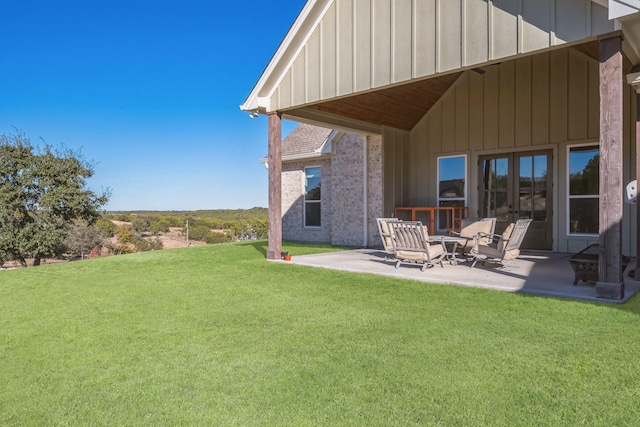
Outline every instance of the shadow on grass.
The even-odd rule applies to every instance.
[[[300,242],[284,241],[283,244],[282,251],[286,251],[293,255],[299,255],[314,254],[326,252],[331,252],[354,249],[351,247],[339,247],[328,244],[317,244]],[[252,247],[266,258],[268,247],[268,240],[258,240],[256,241],[251,241],[240,243],[239,246]]]
[[[240,244],[240,246],[248,247],[252,247],[261,254],[265,257],[266,257],[267,250],[268,246],[268,242],[265,240],[258,240],[254,241],[250,241],[246,242]]]

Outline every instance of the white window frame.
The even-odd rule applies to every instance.
[[[565,220],[566,232],[566,237],[591,237],[598,236],[600,233],[571,233],[571,227],[570,220],[571,216],[570,203],[571,199],[588,199],[597,198],[599,203],[600,198],[600,194],[592,195],[576,195],[572,196],[570,193],[570,160],[571,148],[592,147],[597,148],[600,152],[600,146],[599,142],[592,142],[588,143],[567,145],[566,158],[566,189],[565,196],[566,216]]]
[[[320,181],[322,185],[323,169],[321,165],[315,165],[311,166],[305,166],[303,172],[303,228],[308,229],[318,229],[322,228],[322,191],[320,200],[306,200],[307,184],[307,170],[310,169],[316,169],[316,168],[320,170]],[[306,216],[307,208],[306,210],[307,203],[320,204],[320,226],[307,226],[307,220]]]
[[[438,156],[436,160],[437,164],[436,188],[437,200],[437,206],[439,207],[441,201],[463,201],[463,205],[467,207],[468,191],[468,158],[467,154],[458,154],[456,155]],[[453,198],[440,198],[440,160],[448,158],[464,158],[464,198],[457,197]],[[447,228],[441,228],[439,222],[439,214],[436,218],[436,224],[437,231],[445,231]]]

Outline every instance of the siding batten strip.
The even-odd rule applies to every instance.
[[[488,29],[487,34],[488,40],[488,59],[493,61],[494,57],[493,40],[494,39],[493,16],[493,0],[487,0],[487,25]]]
[[[434,42],[435,49],[435,72],[438,73],[441,71],[441,60],[440,56],[441,48],[440,42],[441,44],[440,15],[441,6],[440,4],[440,0],[435,0],[435,12],[434,16],[435,38],[435,44]]]
[[[460,50],[460,63],[462,67],[467,67],[467,61],[466,54],[467,38],[466,40],[467,34],[466,9],[467,1],[465,0],[461,0],[460,11],[461,28],[460,35],[460,39],[461,43]]]
[[[551,3],[549,10],[550,12],[550,19],[549,24],[550,22],[549,37],[549,46],[555,46],[556,44],[556,35],[555,37],[556,30],[555,32],[556,26],[556,1],[552,0]]]
[[[596,296],[600,298],[615,299],[624,299],[624,286],[622,274],[622,240],[621,225],[623,213],[622,197],[623,191],[623,176],[622,171],[623,157],[623,93],[624,89],[623,75],[622,32],[613,32],[599,37],[600,57],[600,183],[599,193],[600,199],[599,216],[599,280],[596,284]]]

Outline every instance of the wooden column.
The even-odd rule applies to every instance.
[[[611,299],[622,299],[624,295],[624,286],[622,274],[622,233],[621,226],[623,210],[623,192],[624,188],[622,171],[623,163],[623,95],[624,85],[622,43],[622,33],[618,31],[599,37],[600,61],[599,71],[600,79],[600,180],[599,194],[600,198],[599,217],[599,280],[596,284],[596,297]]]
[[[268,174],[269,182],[268,186],[269,196],[269,221],[268,242],[267,259],[272,260],[281,259],[282,239],[282,187],[281,183],[282,161],[282,125],[281,114],[278,112],[270,112],[268,115]]]
[[[636,151],[636,177],[637,183],[640,183],[640,66],[637,66],[632,69],[632,73],[627,76],[627,82],[635,89],[636,95],[636,131],[635,135]],[[637,211],[636,232],[637,245],[636,246],[636,258],[637,260],[634,275],[635,280],[640,280],[640,212]]]

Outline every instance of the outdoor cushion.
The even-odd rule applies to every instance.
[[[515,225],[514,223],[510,223],[507,227],[502,234],[497,246],[498,251],[503,252],[513,231]]]
[[[384,247],[387,248],[392,248],[392,242],[389,227],[387,221],[381,221],[381,227],[383,235],[384,241]]]
[[[427,254],[424,252],[398,250],[395,257],[402,259],[412,261],[427,261],[428,259]],[[429,245],[428,250],[430,258],[435,258],[444,252],[442,245],[438,244],[433,245]]]

